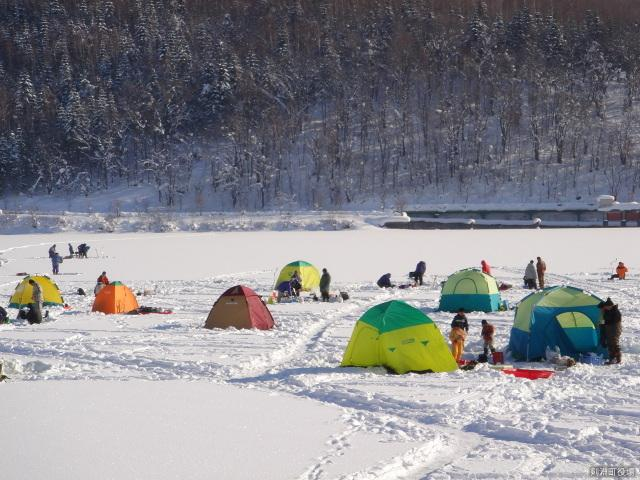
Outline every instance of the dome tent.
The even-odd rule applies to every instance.
[[[27,276],[19,283],[10,299],[9,307],[20,309],[32,303],[32,286],[28,283],[31,278],[41,287],[43,296],[43,306],[64,306],[64,301],[56,283],[51,280],[47,275],[37,275],[31,276]]]
[[[209,329],[234,327],[239,329],[248,328],[246,329],[254,328],[264,330],[273,328],[274,322],[271,314],[261,298],[251,289],[244,286],[239,285],[230,288],[221,295],[215,303],[210,312],[205,323],[204,327]]]
[[[536,360],[544,358],[547,347],[554,349],[558,347],[561,354],[577,358],[580,353],[594,352],[606,354],[606,350],[600,346],[600,337],[599,326],[601,315],[598,305],[601,299],[578,288],[567,286],[556,286],[532,293],[524,298],[517,306],[508,348],[516,360]]]
[[[104,287],[99,291],[95,298],[92,309],[93,312],[101,312],[107,314],[127,313],[139,308],[136,296],[133,293],[127,286],[118,281],[115,281]]]
[[[373,307],[363,314],[356,324],[342,360],[341,366],[357,366],[361,367],[384,366],[400,374],[410,372],[447,372],[456,370],[458,367],[444,338],[435,323],[421,311],[401,301],[393,300]]]
[[[302,285],[302,290],[309,291],[318,287],[320,282],[320,274],[316,267],[305,261],[294,261],[283,267],[275,283],[274,289],[277,289],[282,282],[286,282],[290,280],[294,272],[298,272],[300,276]]]
[[[450,312],[457,312],[462,308],[468,312],[475,311],[490,312],[499,310],[501,299],[497,283],[494,277],[486,274],[475,268],[471,268],[461,270],[449,276],[442,287],[439,310]]]

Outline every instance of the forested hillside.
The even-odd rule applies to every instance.
[[[0,0],[0,194],[85,194],[119,185],[154,184],[160,205],[175,206],[187,195],[195,205],[207,204],[222,209],[259,209],[286,204],[315,208],[341,207],[372,199],[400,204],[416,200],[506,198],[527,201],[550,201],[607,192],[631,199],[640,183],[638,143],[640,82],[640,2],[632,0],[519,1],[421,0],[348,1],[344,0]]]

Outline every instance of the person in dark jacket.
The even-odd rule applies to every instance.
[[[42,316],[43,298],[44,300],[42,289],[38,283],[33,279],[29,279],[28,282],[32,288],[32,292],[31,301],[29,304],[29,313],[28,320],[30,324],[36,323],[38,324],[42,323]]]
[[[426,271],[426,264],[424,261],[420,261],[416,266],[416,268],[414,274],[414,278],[416,286],[419,285],[423,286],[423,277]]]
[[[85,243],[81,243],[83,244],[78,245],[78,257],[81,258],[87,258],[88,256],[88,251],[90,247]]]
[[[322,275],[320,279],[320,283],[319,285],[322,299],[323,303],[329,301],[330,296],[329,296],[331,277],[326,268],[322,268]]]
[[[616,364],[621,363],[621,351],[619,343],[622,331],[621,314],[618,308],[618,305],[614,304],[610,297],[605,300],[607,301],[602,302],[597,306],[602,310],[606,335],[606,342],[609,355],[609,364]]]
[[[53,274],[58,274],[59,272],[59,266],[63,261],[62,257],[56,252],[55,251],[52,257],[51,256],[52,268]]]
[[[292,275],[289,281],[294,296],[299,297],[301,291],[303,286],[302,284],[302,280],[298,271],[296,269]]]
[[[466,316],[464,308],[460,308],[454,317],[451,324],[451,328],[461,328],[468,333],[469,327],[468,320]]]
[[[72,258],[73,257],[75,253],[73,248],[72,244],[69,243],[68,246],[69,254]]]
[[[56,244],[54,244],[49,248],[48,252],[49,258],[53,258],[53,257],[56,252]]]
[[[452,354],[457,363],[462,359],[465,342],[469,327],[467,318],[463,309],[461,308],[455,316],[451,324],[451,330],[449,336],[451,343]]]
[[[378,287],[383,288],[391,288],[395,286],[391,283],[390,277],[391,279],[391,274],[389,273],[385,273],[387,274],[382,275],[377,282]]]

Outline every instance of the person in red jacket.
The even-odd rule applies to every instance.
[[[483,319],[481,323],[482,323],[482,329],[481,334],[483,341],[483,347],[485,356],[488,356],[490,350],[492,354],[496,351],[493,345],[493,341],[494,331],[495,331],[494,326],[489,323]]]
[[[488,275],[492,275],[490,266],[486,260],[482,260],[481,263],[482,268],[482,272]]]
[[[96,285],[94,288],[94,294],[97,295],[100,291],[100,290],[106,286],[110,283],[105,271],[103,271],[101,275],[98,277]]]
[[[101,275],[98,277],[97,282],[98,284],[102,284],[107,285],[110,283],[105,271],[103,271]]]

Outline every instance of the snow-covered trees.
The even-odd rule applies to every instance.
[[[156,184],[161,203],[177,206],[184,195],[197,195],[201,205],[215,205],[205,198],[213,194],[222,208],[266,208],[292,198],[300,206],[332,207],[362,199],[410,198],[426,190],[433,192],[487,190],[503,183],[541,181],[555,176],[624,171],[615,189],[636,191],[639,125],[637,107],[640,88],[639,5],[620,6],[622,0],[584,0],[583,10],[569,10],[556,2],[426,2],[414,0],[351,2],[300,0],[248,1],[133,0],[129,1],[51,0],[30,3],[0,0],[0,192],[75,191],[106,188],[118,181]],[[191,175],[199,162],[210,166],[205,177]]]

